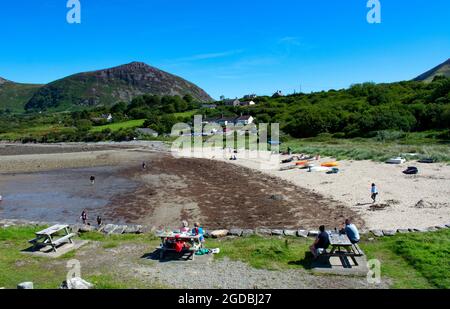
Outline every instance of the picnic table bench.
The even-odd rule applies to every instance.
[[[161,238],[161,245],[156,248],[160,253],[160,259],[163,259],[166,252],[176,252],[175,248],[166,247],[166,239],[174,239],[178,236],[178,240],[190,243],[192,245],[188,248],[183,248],[182,252],[186,253],[190,253],[190,259],[193,260],[197,251],[202,247],[200,239],[201,235],[194,235],[181,233],[167,232],[157,234],[157,236]]]
[[[331,233],[329,238],[330,240],[331,249],[329,253],[325,251],[323,255],[328,256],[335,256],[339,257],[346,256],[350,257],[355,264],[355,265],[359,265],[356,260],[356,257],[364,256],[364,253],[358,245],[359,244],[353,244],[350,240],[347,235],[343,234],[335,233]],[[342,248],[346,251],[340,249]]]
[[[53,251],[55,252],[57,251],[57,247],[64,243],[73,243],[72,238],[77,235],[74,233],[70,233],[68,225],[55,225],[35,233],[36,237],[28,242],[32,244],[34,249],[38,246],[51,246]],[[58,237],[57,234],[63,230],[64,235]]]

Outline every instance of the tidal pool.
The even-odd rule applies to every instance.
[[[71,223],[80,222],[79,218],[83,209],[87,209],[90,222],[94,223],[97,215],[103,215],[106,206],[115,195],[131,192],[137,188],[140,183],[120,175],[120,167],[96,167],[92,168],[67,169],[33,173],[0,174],[0,195],[4,196],[0,206],[0,218],[7,219],[18,219],[49,222]],[[91,175],[95,176],[96,180],[93,186],[89,179]]]

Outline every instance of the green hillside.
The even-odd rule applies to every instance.
[[[25,104],[30,100],[33,95],[42,85],[30,84],[22,84],[6,81],[2,83],[0,81],[0,110],[9,110],[13,112],[23,112]]]
[[[84,108],[92,107],[111,106],[121,101],[129,103],[134,97],[145,94],[162,96],[169,95],[173,96],[177,95],[181,96],[190,95],[196,100],[202,102],[211,101],[212,99],[205,91],[193,84],[179,77],[139,62],[134,62],[129,64],[103,70],[76,74],[53,82],[43,87],[36,92],[25,106],[27,110],[41,111],[44,110],[78,110]]]

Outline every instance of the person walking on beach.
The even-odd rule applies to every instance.
[[[377,194],[378,196],[378,191],[377,187],[375,183],[372,183],[371,190],[371,197],[373,201],[374,204],[376,202]]]
[[[88,218],[86,210],[83,210],[81,215],[80,217],[84,225],[88,224],[87,223]]]
[[[95,183],[95,176],[91,176],[90,179],[91,184],[94,185]]]
[[[97,223],[98,227],[101,227],[103,223],[102,218],[99,214],[97,217]]]
[[[146,170],[147,166],[146,162],[143,162],[142,165],[142,169],[145,170]]]

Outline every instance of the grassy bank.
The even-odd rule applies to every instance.
[[[125,274],[117,271],[115,264],[128,259],[133,259],[137,263],[147,263],[141,261],[140,254],[131,253],[130,257],[115,257],[111,254],[122,247],[126,251],[131,247],[143,248],[147,250],[156,246],[160,241],[150,235],[123,235],[105,236],[99,233],[82,234],[81,238],[90,241],[90,245],[69,253],[57,259],[36,258],[19,252],[28,247],[27,242],[40,227],[10,227],[0,229],[0,287],[15,288],[18,282],[33,281],[36,288],[57,288],[65,278],[67,271],[65,267],[68,260],[75,258],[81,260],[83,266],[90,263],[85,260],[90,254],[95,259],[108,259],[98,265],[84,267],[82,275],[85,279],[95,284],[96,288],[165,288],[160,284],[155,282],[151,283],[139,280],[131,274]],[[373,240],[363,239],[361,247],[366,253],[369,259],[378,259],[381,263],[382,278],[390,279],[393,288],[450,288],[450,230],[442,230],[437,232],[427,233],[402,234],[391,237]],[[217,247],[221,249],[221,253],[215,257],[220,260],[225,257],[245,262],[256,268],[275,270],[280,269],[310,269],[311,259],[308,248],[313,239],[291,237],[287,238],[263,238],[254,236],[247,238],[207,239],[207,247],[212,248]],[[151,263],[145,266],[151,268]]]
[[[144,123],[146,119],[141,119],[139,120],[131,120],[122,122],[114,123],[109,124],[101,126],[96,126],[91,129],[91,132],[101,132],[104,130],[108,129],[112,131],[117,131],[121,129],[125,129],[141,127]]]
[[[429,233],[422,233],[402,234],[391,237],[387,237],[370,241],[366,238],[362,240],[361,247],[367,255],[368,259],[378,259],[381,263],[382,277],[392,279],[392,288],[450,288],[450,229]],[[311,257],[309,253],[309,248],[313,239],[297,238],[290,238],[280,239],[275,237],[265,238],[254,236],[249,238],[214,240],[208,241],[208,246],[222,248],[218,258],[226,256],[232,259],[245,262],[256,268],[274,269],[311,268]]]
[[[450,163],[450,141],[446,137],[448,133],[444,132],[432,132],[412,133],[392,132],[369,138],[340,139],[328,134],[324,134],[314,138],[302,139],[288,139],[283,144],[281,148],[285,152],[289,146],[295,153],[322,154],[320,155],[334,157],[340,160],[345,159],[383,161],[395,156],[404,156],[409,159],[428,158],[432,158],[439,162],[445,162]],[[412,156],[409,154],[417,154],[417,156]]]

